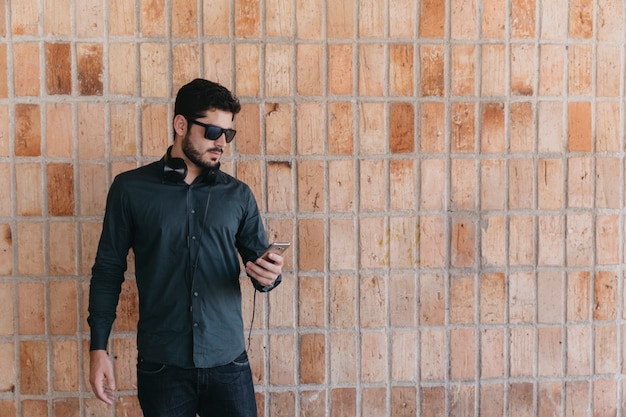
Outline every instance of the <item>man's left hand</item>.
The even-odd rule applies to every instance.
[[[246,273],[257,281],[261,286],[265,287],[273,285],[275,281],[282,272],[282,268],[284,264],[284,259],[282,256],[275,253],[270,253],[269,258],[271,262],[261,258],[259,258],[254,262],[248,261],[246,264]]]

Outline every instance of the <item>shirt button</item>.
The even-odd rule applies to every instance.
[[[198,323],[194,323],[193,326],[197,328],[198,327]]]
[[[194,236],[192,236],[192,240],[196,240],[196,237]]]
[[[194,296],[198,297],[196,296],[198,296],[198,292],[194,292]]]
[[[192,209],[191,212],[193,214],[195,214],[195,210]]]

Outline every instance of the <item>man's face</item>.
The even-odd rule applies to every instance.
[[[225,134],[221,133],[215,140],[210,140],[205,137],[205,127],[188,120],[187,132],[182,141],[182,149],[185,155],[193,164],[204,169],[209,169],[219,167],[219,161],[226,145],[227,144]],[[233,117],[232,113],[221,110],[208,110],[204,116],[195,120],[201,124],[216,126],[223,129],[232,129],[233,123]]]

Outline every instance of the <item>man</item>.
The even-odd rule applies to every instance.
[[[109,190],[102,232],[92,273],[89,297],[89,323],[91,330],[90,359],[90,382],[96,397],[113,405],[115,385],[112,363],[106,349],[125,272],[127,255],[132,247],[135,257],[135,273],[139,296],[138,349],[137,377],[139,402],[146,417],[244,416],[256,417],[256,403],[250,368],[245,349],[241,303],[239,254],[244,262],[246,272],[257,291],[269,291],[280,283],[283,261],[279,254],[270,254],[269,261],[259,258],[268,245],[266,234],[253,194],[246,184],[219,170],[221,156],[226,145],[234,139],[233,121],[242,106],[224,86],[202,79],[196,79],[181,88],[176,97],[173,122],[174,142],[161,160],[118,175]]]

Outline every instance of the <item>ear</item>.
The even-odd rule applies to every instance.
[[[188,123],[186,119],[183,115],[179,114],[178,114],[174,117],[173,121],[173,125],[175,133],[179,136],[183,136],[186,134],[188,127]]]

